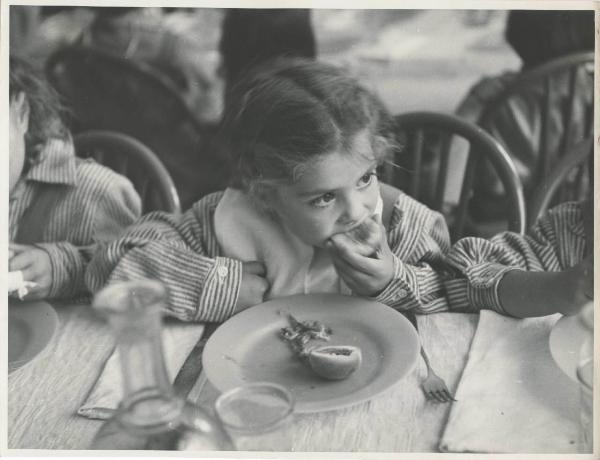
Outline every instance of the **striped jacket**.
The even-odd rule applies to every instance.
[[[40,153],[40,161],[34,163],[16,185],[9,199],[9,240],[16,242],[23,216],[36,197],[56,186],[64,187],[59,199],[45,217],[45,222],[36,222],[33,215],[33,222],[44,227],[39,231],[41,238],[35,245],[49,253],[52,269],[52,281],[49,298],[72,298],[86,293],[84,278],[85,268],[97,243],[113,240],[130,224],[141,215],[141,200],[130,182],[124,177],[90,160],[75,158],[72,142],[54,139],[47,142]]]
[[[499,300],[498,291],[500,280],[507,271],[517,269],[529,271],[562,271],[570,268],[582,261],[590,248],[591,240],[586,237],[584,212],[593,217],[592,203],[568,202],[557,206],[544,215],[531,229],[528,235],[522,235],[510,232],[503,232],[488,240],[470,237],[459,240],[448,253],[448,264],[462,274],[463,278],[445,282],[448,298],[453,310],[468,311],[477,311],[483,308],[491,309],[506,314]]]
[[[213,214],[224,192],[217,192],[204,197],[180,217],[159,212],[153,212],[143,217],[120,238],[97,252],[88,267],[86,278],[90,290],[95,291],[110,282],[144,278],[153,278],[163,281],[169,289],[169,299],[166,313],[186,321],[222,321],[233,315],[241,281],[242,265],[240,261],[225,257],[217,242],[213,227]],[[419,314],[448,310],[441,279],[431,266],[441,263],[450,246],[447,226],[442,216],[401,193],[394,206],[388,227],[388,242],[395,256],[395,276],[388,286],[374,299],[401,310],[413,310]]]

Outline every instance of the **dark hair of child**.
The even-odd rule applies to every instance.
[[[283,57],[299,57],[315,59],[316,53],[316,45],[311,23],[311,11],[306,9],[226,9],[223,22],[219,50],[222,58],[226,90],[230,87],[249,69],[272,59]]]
[[[505,38],[522,60],[524,68],[530,68],[571,53],[594,50],[595,37],[594,10],[514,10],[509,12],[505,33]]]
[[[293,182],[307,164],[325,154],[340,151],[347,151],[354,135],[367,129],[374,155],[381,163],[385,160],[394,144],[391,130],[392,119],[379,99],[342,68],[310,60],[300,59],[281,59],[266,65],[248,74],[233,88],[220,128],[220,136],[230,160],[233,177],[233,186],[251,192],[257,192],[259,187]]]
[[[10,56],[9,65],[9,95],[10,101],[20,93],[24,93],[29,106],[29,118],[28,129],[25,135],[25,145],[26,167],[39,159],[40,148],[51,138],[66,139],[70,136],[62,118],[63,110],[58,94],[30,63],[24,59],[16,56]]]

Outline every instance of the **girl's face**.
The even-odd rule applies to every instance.
[[[27,133],[29,117],[29,107],[26,99],[24,93],[20,93],[11,99],[9,110],[9,194],[11,193],[20,178],[23,170],[25,159],[25,134]]]
[[[272,209],[277,213],[287,227],[303,241],[309,245],[322,247],[332,235],[350,230],[374,213],[379,195],[379,186],[375,172],[377,165],[367,131],[360,131],[353,139],[350,151],[346,152],[337,151],[323,155],[320,159],[311,164],[294,184],[278,187],[270,204]]]

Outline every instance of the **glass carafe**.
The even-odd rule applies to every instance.
[[[92,449],[118,450],[123,449],[146,450],[188,450],[201,451],[234,450],[233,444],[217,419],[204,409],[176,395],[169,381],[164,361],[161,336],[161,316],[166,298],[166,290],[160,282],[148,280],[115,283],[95,295],[93,307],[106,315],[116,337],[123,379],[123,398],[114,416],[103,425],[96,435],[92,444]]]

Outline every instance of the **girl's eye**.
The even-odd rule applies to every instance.
[[[363,187],[368,185],[372,182],[374,177],[376,177],[376,172],[372,171],[362,176],[360,180],[359,181],[359,186]]]
[[[310,201],[309,204],[312,206],[320,207],[324,207],[328,205],[335,197],[334,193],[330,192],[328,192]]]

